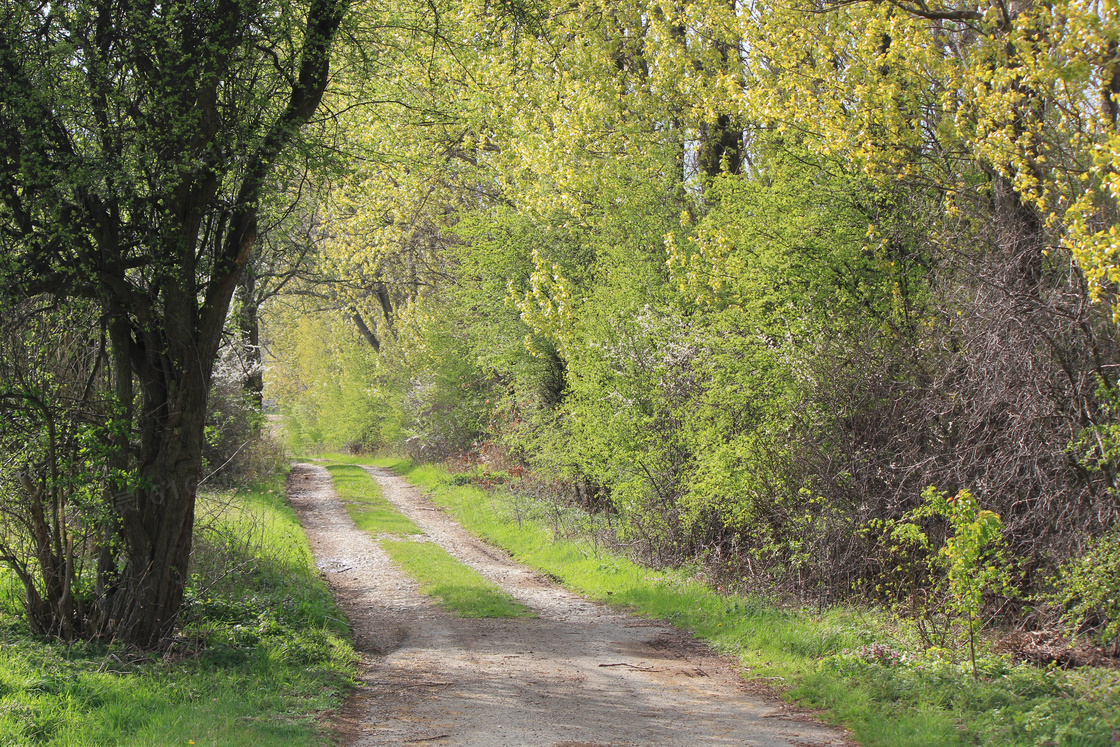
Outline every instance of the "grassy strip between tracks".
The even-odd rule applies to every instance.
[[[720,594],[685,571],[654,571],[602,549],[589,539],[570,539],[570,528],[589,519],[579,511],[496,490],[483,490],[432,466],[414,464],[406,460],[337,457],[341,460],[389,467],[425,490],[471,531],[510,551],[518,560],[556,578],[584,595],[673,622],[742,661],[745,677],[779,685],[790,699],[821,711],[826,719],[847,726],[861,744],[889,747],[984,744],[1089,747],[1113,745],[1120,739],[1120,672],[1097,669],[1064,670],[1015,664],[993,653],[982,656],[980,680],[974,680],[968,666],[947,651],[925,651],[902,623],[879,611],[844,608],[821,611],[789,610],[759,597]]]
[[[436,599],[441,606],[463,617],[517,617],[532,616],[531,610],[515,601],[497,586],[432,542],[422,540],[422,531],[384,498],[376,481],[358,465],[331,464],[327,467],[336,490],[355,523],[361,529],[374,535],[391,558],[419,583],[421,592]]]
[[[305,746],[330,743],[317,714],[339,705],[354,676],[356,662],[342,617],[319,575],[299,524],[284,496],[284,480],[280,477],[253,490],[200,495],[193,566],[180,636],[165,655],[144,653],[109,644],[48,642],[31,636],[19,615],[19,591],[10,575],[0,576],[0,745],[138,745]]]

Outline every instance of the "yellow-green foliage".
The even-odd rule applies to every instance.
[[[950,594],[959,612],[967,617],[971,626],[978,620],[983,593],[987,591],[1006,592],[1008,572],[1002,553],[1001,522],[998,515],[990,511],[980,509],[976,499],[969,490],[963,489],[950,498],[932,488],[924,495],[934,511],[947,517],[954,534],[947,539],[941,553],[947,560],[947,577]]]
[[[752,6],[711,0],[668,6],[645,0],[522,5],[510,14],[472,0],[437,5],[453,23],[429,38],[430,22],[402,5],[376,76],[349,57],[336,102],[393,101],[376,111],[338,105],[345,141],[360,154],[323,207],[323,261],[339,278],[330,291],[341,308],[384,320],[380,354],[363,369],[350,352],[327,353],[332,333],[296,331],[274,349],[308,375],[277,391],[301,440],[394,447],[423,459],[491,457],[548,474],[619,519],[614,531],[666,564],[709,556],[792,593],[839,600],[856,588],[921,589],[927,549],[911,544],[890,581],[875,566],[911,538],[874,533],[912,510],[924,485],[968,484],[1002,519],[1010,546],[1024,555],[1024,585],[1110,528],[1110,491],[1120,470],[1109,434],[1116,416],[1086,382],[1095,376],[1111,387],[1120,349],[1109,309],[1089,303],[1094,293],[1108,293],[1116,252],[1118,11],[1080,1],[975,8],[941,3],[827,3],[813,10],[791,0]],[[1073,440],[1093,473],[1071,466],[1067,448]]]
[[[967,163],[997,172],[1059,233],[1096,289],[1115,281],[1117,245],[1115,202],[1120,193],[1116,172],[1120,149],[1114,105],[1102,87],[1120,71],[1114,52],[1120,28],[1120,10],[1110,3],[1065,0],[1013,9],[1009,6],[913,6],[871,3],[843,3],[830,12],[808,13],[796,2],[769,3],[756,14],[741,14],[727,25],[745,38],[753,78],[732,99],[746,116],[758,116],[784,132],[804,137],[826,152],[844,157],[876,179],[899,181],[918,174],[942,182],[952,210],[968,210],[969,193],[976,188],[960,165]],[[940,12],[956,22],[933,19]]]
[[[946,578],[951,605],[958,614],[965,617],[969,635],[970,652],[974,676],[979,676],[976,664],[975,639],[984,593],[989,592],[1004,594],[1010,593],[1009,573],[1003,551],[1001,532],[1002,524],[998,515],[990,511],[980,509],[976,499],[969,490],[963,489],[951,498],[931,487],[922,496],[932,511],[948,518],[953,534],[946,541],[940,552],[946,560]]]
[[[1061,605],[1071,633],[1087,632],[1099,645],[1109,647],[1115,652],[1120,648],[1120,533],[1114,532],[1096,540],[1084,555],[1073,559],[1063,566],[1056,580],[1056,589],[1045,596],[1050,600]]]
[[[351,320],[341,314],[310,314],[299,308],[287,308],[278,303],[270,307],[267,326],[272,361],[266,381],[266,397],[277,401],[285,417],[285,436],[295,451],[329,445],[337,448],[352,443],[371,443],[377,441],[382,418],[378,413],[378,393],[371,383],[378,364],[373,351],[360,337]]]

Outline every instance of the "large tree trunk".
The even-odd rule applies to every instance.
[[[100,584],[103,591],[101,633],[144,647],[158,647],[171,636],[182,604],[191,553],[196,494],[202,461],[203,434],[216,340],[185,347],[192,354],[170,356],[149,352],[142,364],[118,372],[118,391],[128,391],[135,367],[140,374],[140,405],[132,429],[140,434],[136,474],[130,484],[113,491],[114,528],[119,548],[108,565],[103,565]],[[121,342],[135,351],[135,342],[127,336]],[[147,351],[161,350],[154,345],[147,345]],[[194,366],[186,362],[192,358],[199,362]]]
[[[81,518],[101,522],[96,602],[81,631],[150,648],[173,634],[187,575],[209,387],[232,298],[258,234],[258,212],[268,195],[277,165],[318,108],[328,81],[331,48],[350,0],[312,0],[298,7],[306,14],[302,27],[275,2],[173,2],[144,4],[75,0],[65,3],[6,3],[0,14],[0,225],[6,255],[0,265],[0,289],[19,299],[41,296],[62,307],[73,297],[95,300],[107,335],[115,412],[97,424],[103,433],[106,514]],[[56,606],[64,619],[72,606],[70,548],[60,529],[69,517],[57,501],[33,530],[42,549],[33,569],[48,582],[27,594],[29,606]]]
[[[172,635],[182,604],[191,551],[197,472],[182,462],[163,473],[157,468],[151,478],[153,484],[131,495],[121,517],[122,566],[112,583],[112,594],[106,600],[105,634],[145,648],[161,647]]]

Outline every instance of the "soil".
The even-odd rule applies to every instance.
[[[361,682],[340,712],[328,715],[328,725],[342,746],[423,745],[590,747],[613,745],[736,745],[817,747],[852,744],[844,732],[815,721],[812,716],[781,702],[765,683],[745,681],[732,663],[668,624],[620,612],[573,594],[470,535],[412,485],[387,470],[368,468],[389,501],[423,530],[424,534],[536,612],[536,618],[469,619],[446,612],[416,591],[416,585],[390,561],[374,539],[355,527],[332,488],[327,470],[317,465],[296,464],[289,479],[289,495],[309,539],[318,564],[335,593],[353,631],[355,647],[362,656]]]

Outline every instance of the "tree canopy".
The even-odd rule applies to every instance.
[[[328,400],[285,381],[290,412],[316,399],[318,415],[299,410],[308,435],[317,417],[352,441],[535,471],[585,505],[617,515],[620,538],[666,563],[695,555],[725,559],[738,575],[801,593],[891,595],[913,580],[888,527],[916,509],[927,486],[970,493],[1002,519],[1001,532],[1019,559],[1019,588],[1037,592],[1050,570],[1114,530],[1118,512],[1113,426],[1117,355],[1115,278],[1118,18],[1103,3],[696,2],[528,4],[499,21],[481,3],[441,5],[443,41],[400,67],[409,93],[387,118],[355,118],[345,126],[361,158],[327,205],[323,249],[378,317],[378,287],[392,296],[393,329],[367,359],[355,333],[355,364],[335,372],[373,405],[360,422],[336,418]]]

